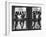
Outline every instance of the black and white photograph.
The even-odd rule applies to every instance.
[[[46,0],[0,0],[0,22],[1,20],[0,25],[0,34],[1,32],[0,37],[46,37]]]
[[[30,30],[41,30],[41,7],[33,6],[12,6],[12,31],[17,31]]]

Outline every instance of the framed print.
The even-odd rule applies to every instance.
[[[16,31],[25,30],[41,30],[41,23],[40,25],[41,16],[40,18],[41,12],[41,7],[37,7],[33,6],[35,7],[25,6],[12,6],[12,31]]]
[[[6,34],[12,33],[12,34],[16,32],[17,31],[29,31],[34,30],[32,31],[36,30],[39,31],[37,30],[42,30],[43,28],[43,23],[40,21],[42,21],[41,17],[42,19],[42,14],[44,10],[44,5],[42,4],[35,4],[31,3],[33,4],[29,3],[22,3],[10,2],[6,2],[7,7],[6,8],[6,13],[7,11],[6,15],[7,14],[6,18],[7,16],[6,21],[7,19],[6,23],[7,21],[6,25],[7,23],[6,28]]]

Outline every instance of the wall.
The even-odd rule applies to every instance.
[[[20,31],[22,32],[18,31],[18,33],[16,30],[15,34],[12,35],[11,32],[7,37],[45,37],[46,37],[46,31],[45,33],[46,29],[44,30],[43,28],[43,31],[37,31],[39,32],[35,31]],[[0,37],[6,37],[6,36],[5,35],[5,2],[6,0],[0,0]],[[43,4],[41,3],[46,4],[46,0],[7,0],[8,1],[14,2],[12,1],[16,2],[27,3],[39,3]],[[44,12],[42,16],[43,22],[41,22],[45,24],[43,25],[45,29],[46,23],[46,18],[45,20],[46,14],[46,12]],[[45,8],[45,10],[46,10],[46,9]]]

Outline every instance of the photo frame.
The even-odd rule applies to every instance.
[[[40,29],[30,29],[30,28],[27,28],[28,29],[12,30],[13,27],[12,27],[13,25],[12,25],[12,20],[14,19],[12,18],[13,16],[12,17],[13,9],[11,8],[15,7],[21,9],[21,10],[18,11],[23,11],[24,12],[23,10],[25,7],[27,8],[27,7],[32,7],[32,9],[34,8],[34,11],[37,11],[37,8],[40,8],[41,15],[40,18],[43,18],[43,12],[46,12],[44,11],[45,10],[45,5],[44,4],[36,4],[36,3],[16,3],[16,2],[5,2],[5,10],[6,10],[5,15],[6,15],[5,17],[6,17],[6,21],[5,21],[5,34],[8,35],[10,32],[11,34],[15,34],[15,31],[25,31],[25,30],[27,31],[30,30],[30,31],[33,30],[34,31],[34,30],[38,30],[39,31],[40,30],[41,31],[41,30],[44,30],[45,27],[43,26],[44,23],[43,23],[43,19],[40,20],[40,23],[41,23]],[[33,20],[30,17],[31,21]],[[28,14],[28,15],[30,15]],[[24,7],[24,8],[23,7]],[[26,11],[26,10],[25,10]],[[29,17],[29,16],[28,16]],[[29,18],[28,18],[29,19]],[[29,21],[29,20],[28,20]],[[28,24],[29,24],[29,23]],[[32,27],[32,26],[31,27]]]

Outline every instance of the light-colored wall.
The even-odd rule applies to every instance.
[[[41,37],[46,37],[46,27],[45,29],[46,25],[46,12],[45,12],[43,11],[42,15],[43,13],[42,18],[43,21],[41,22],[45,25],[43,25],[44,27],[43,31],[20,31],[22,32],[18,31],[18,33],[16,30],[15,34],[11,34],[11,32],[7,37]],[[0,0],[0,37],[5,37],[5,25],[5,2],[6,0]],[[27,3],[35,3],[46,4],[46,0],[7,0],[8,1],[14,2],[12,1],[16,2]],[[44,7],[46,8],[46,6]],[[44,10],[46,11],[46,9]]]

